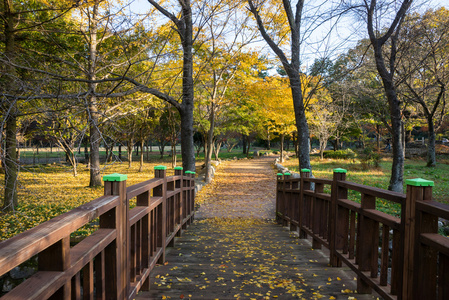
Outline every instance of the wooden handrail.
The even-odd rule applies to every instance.
[[[362,293],[371,293],[372,289],[385,299],[449,299],[449,238],[438,234],[438,218],[449,220],[449,206],[431,200],[433,182],[420,179],[407,181],[407,194],[402,194],[346,181],[346,170],[335,169],[332,180],[310,177],[310,171],[306,169],[301,171],[300,178],[292,179],[289,174],[284,175],[279,173],[277,177],[276,218],[279,223],[290,226],[290,230],[297,230],[300,238],[312,237],[312,248],[328,247],[330,251],[330,264],[334,267],[339,267],[343,262],[357,274],[357,292]],[[401,209],[401,217],[395,217],[379,211],[376,207],[376,199],[397,203]],[[347,198],[349,190],[361,193],[358,203]],[[324,185],[330,186],[331,194],[324,193]],[[293,212],[285,208],[293,208],[297,210]]]
[[[183,230],[192,222],[195,213],[194,208],[195,188],[193,172],[182,173],[182,168],[176,168],[174,176],[167,177],[165,167],[158,166],[155,170],[155,178],[126,188],[126,176],[118,174],[111,180],[105,179],[105,195],[37,226],[6,241],[0,242],[0,276],[37,255],[38,265],[37,272],[0,299],[78,299],[82,297],[92,299],[133,299],[139,290],[147,290],[149,286],[149,274],[157,263],[163,263],[165,259],[165,247],[173,245],[175,236],[179,236]],[[93,221],[99,217],[99,229],[74,246],[70,246],[70,235],[81,227]],[[129,203],[130,198],[136,198],[136,207],[130,210]]]

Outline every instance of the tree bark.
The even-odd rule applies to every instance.
[[[436,155],[435,142],[436,140],[434,123],[433,122],[433,118],[430,116],[427,117],[428,129],[428,137],[427,158],[427,166],[430,167],[435,167],[436,165]]]
[[[209,117],[209,121],[210,125],[207,134],[206,145],[207,143],[207,151],[205,157],[205,182],[209,184],[212,180],[211,171],[211,162],[213,149],[214,139],[215,116],[214,112],[215,110],[213,100],[211,104],[211,109]]]
[[[99,114],[97,109],[95,97],[92,97],[90,100],[89,110],[90,116],[90,173],[90,180],[89,187],[101,186],[102,184],[100,170],[100,153],[99,151],[100,147],[101,135],[100,131],[98,127],[99,118]]]
[[[242,154],[246,154],[246,145],[247,143],[246,136],[242,134]]]
[[[293,70],[289,70],[290,74],[287,72],[289,75],[292,92],[293,101],[295,114],[295,118],[298,135],[299,157],[298,157],[300,169],[307,169],[311,170],[310,157],[309,134],[309,129],[305,113],[301,84],[299,73],[293,72]]]
[[[12,211],[18,205],[17,188],[17,184],[19,169],[17,162],[17,141],[16,137],[17,131],[17,103],[15,99],[9,99],[3,102],[2,108],[4,117],[6,123],[5,128],[5,140],[3,152],[4,156],[3,160],[3,164],[5,175],[5,183],[3,207],[3,211]],[[12,1],[6,0],[4,4],[5,40],[5,45],[4,54],[10,61],[15,62],[15,29],[16,19]],[[15,67],[8,64],[6,67],[6,73],[1,75],[5,90],[12,94],[16,92],[15,82],[16,72]]]
[[[283,163],[284,161],[284,134],[281,134],[280,149],[280,162]]]
[[[143,147],[144,149],[144,142],[146,142],[142,139],[140,142],[141,151],[140,154],[140,163],[139,172],[142,172],[143,170],[144,154]]]
[[[177,164],[177,155],[176,146],[176,142],[173,142],[171,146],[172,158],[172,168],[175,168]]]
[[[267,129],[267,150],[271,150],[271,142],[270,133],[269,129]]]
[[[17,162],[17,154],[16,150],[17,144],[16,136],[17,130],[17,119],[14,112],[9,112],[11,113],[7,116],[6,125],[6,137],[4,153],[5,153],[4,165],[5,169],[5,182],[4,201],[2,210],[7,211],[11,211],[18,205],[17,186],[18,176],[19,170]]]
[[[132,162],[133,142],[134,144],[133,140],[129,140],[131,141],[128,141],[127,146],[128,165],[128,169],[132,168],[131,167]]]
[[[214,148],[214,152],[215,160],[219,161],[217,160],[219,160],[219,155],[222,143],[223,142],[217,142]]]
[[[99,119],[100,115],[98,111],[97,99],[94,95],[96,91],[97,83],[90,82],[88,85],[88,89],[90,93],[88,97],[88,108],[90,136],[90,180],[89,185],[90,187],[101,186],[102,184],[100,170],[100,156],[99,151],[100,147],[101,135],[99,127]],[[96,80],[97,54],[98,41],[97,40],[98,23],[97,16],[98,18],[99,1],[96,0],[92,8],[92,15],[90,20],[89,37],[90,41],[89,46],[89,66],[88,79],[92,81]]]

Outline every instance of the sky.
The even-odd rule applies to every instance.
[[[355,28],[356,24],[353,19],[345,19],[340,20],[341,24],[337,29],[332,36],[328,36],[326,40],[322,38],[323,33],[317,32],[309,38],[310,43],[305,48],[301,50],[302,54],[301,59],[305,68],[309,67],[316,58],[329,57],[336,57],[338,54],[343,53],[355,46],[357,41],[366,37],[366,32],[363,27],[361,28]],[[152,7],[150,3],[146,0],[129,0],[128,3],[131,3],[131,7],[132,11],[142,14],[148,12]],[[419,0],[413,2],[416,4],[420,4],[424,3],[424,7],[431,7],[435,8],[443,6],[448,6],[448,0]],[[262,39],[259,42],[252,45],[253,49],[260,49],[261,53],[268,54],[274,58],[274,55],[266,44]],[[331,25],[329,24],[324,26],[321,32],[328,32]]]

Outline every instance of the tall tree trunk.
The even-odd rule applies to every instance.
[[[162,141],[159,147],[160,157],[162,160],[164,153],[165,145]]]
[[[90,114],[90,172],[90,180],[89,187],[102,186],[100,168],[100,148],[101,134],[98,125],[99,119],[99,115],[96,104],[96,97],[91,97],[90,102],[89,108]]]
[[[243,148],[242,152],[243,154],[247,154],[247,140],[245,135],[242,135]]]
[[[99,154],[101,138],[101,134],[99,128],[99,120],[100,116],[98,109],[97,99],[94,95],[96,91],[97,84],[92,82],[88,84],[89,94],[88,99],[88,108],[90,136],[90,180],[89,187],[101,186],[102,184],[100,170],[100,154]],[[98,57],[97,52],[98,43],[97,38],[98,23],[97,16],[98,18],[99,0],[96,0],[92,8],[92,15],[90,19],[89,30],[89,67],[88,80],[96,80],[96,71]]]
[[[283,163],[284,161],[284,134],[281,134],[280,149],[280,162]]]
[[[128,141],[127,146],[128,165],[129,170],[131,167],[132,161],[133,143],[134,143],[132,139]]]
[[[17,141],[16,137],[17,133],[17,104],[16,99],[9,99],[2,104],[3,115],[6,123],[5,127],[5,140],[3,152],[4,156],[5,187],[4,192],[3,211],[12,211],[18,205],[17,188],[17,184],[19,169],[17,162]],[[10,62],[15,62],[15,26],[17,21],[15,15],[14,8],[11,0],[6,0],[4,3],[4,14],[3,16],[5,24],[4,32],[5,36],[5,41],[4,55]],[[8,64],[6,67],[6,73],[1,76],[4,83],[3,88],[10,94],[15,94],[17,89],[15,81],[16,75],[16,71],[14,66]]]
[[[214,140],[214,136],[215,118],[214,111],[215,109],[213,99],[211,103],[211,108],[209,118],[210,127],[207,133],[207,137],[206,141],[207,147],[207,151],[205,157],[205,181],[206,183],[210,183],[212,179],[211,168],[211,161],[213,149]]]
[[[301,31],[301,25],[304,5],[304,1],[298,1],[293,12],[291,1],[283,1],[283,7],[289,22],[291,39],[290,42],[291,53],[290,54],[291,60],[289,61],[287,56],[283,51],[267,32],[264,26],[263,21],[259,14],[258,8],[254,4],[252,0],[248,0],[249,7],[256,19],[259,31],[269,46],[276,54],[280,60],[289,78],[292,94],[296,125],[298,134],[299,151],[299,155],[298,159],[300,168],[306,168],[311,170],[310,160],[309,137],[309,129],[305,113],[300,74],[300,61]]]
[[[247,136],[246,137],[247,141],[246,145],[247,143],[247,148],[245,152],[246,153],[246,157],[249,158],[250,152],[251,143],[249,135]]]
[[[375,0],[371,0],[366,4],[367,14],[367,28],[371,44],[374,51],[374,56],[376,64],[376,68],[381,78],[385,94],[388,102],[390,115],[392,136],[393,156],[392,170],[388,189],[397,192],[403,192],[403,181],[404,155],[401,104],[397,96],[394,80],[397,50],[396,46],[397,38],[400,28],[408,9],[411,4],[412,0],[402,0],[394,18],[390,26],[385,30],[383,36],[378,36],[379,33],[376,30],[376,22],[378,22],[378,12]],[[386,60],[384,54],[384,45],[388,45],[390,51],[388,61],[389,68],[387,68]]]
[[[218,162],[219,158],[219,155],[222,143],[223,142],[219,142],[215,145],[214,150],[215,161],[216,159]]]
[[[182,93],[182,102],[180,105],[176,100],[165,94],[161,97],[161,93],[157,93],[157,97],[167,101],[176,107],[180,115],[181,121],[181,151],[183,167],[184,171],[195,171],[195,151],[193,137],[193,125],[194,93],[193,74],[193,26],[192,19],[191,0],[177,1],[181,7],[181,13],[180,17],[176,16],[165,9],[155,0],[148,0],[153,6],[172,21],[180,38],[183,50]]]
[[[86,139],[84,147],[84,151],[85,163],[88,164],[89,164],[89,157],[88,144],[87,139]]]
[[[293,73],[291,70],[289,75],[292,92],[293,101],[295,114],[295,118],[298,135],[299,157],[298,157],[300,169],[307,169],[311,170],[310,157],[309,134],[309,129],[305,113],[301,84],[299,73]]]
[[[427,117],[428,129],[428,137],[427,158],[427,166],[430,167],[435,167],[436,165],[436,158],[435,139],[436,141],[435,133],[435,129],[432,117],[428,116],[430,117]]]
[[[140,142],[141,151],[140,154],[140,163],[139,172],[142,172],[143,170],[144,154],[143,148],[144,146],[144,142],[143,138]]]
[[[10,113],[7,117],[6,124],[6,137],[4,153],[5,153],[4,163],[5,169],[5,187],[4,194],[3,211],[11,211],[18,205],[17,186],[18,176],[19,170],[17,162],[17,155],[16,148],[17,142],[16,138],[17,130],[17,119],[14,112]]]
[[[180,112],[181,120],[181,149],[183,168],[184,172],[188,170],[192,171],[196,171],[195,160],[195,151],[193,137],[193,121],[194,99],[193,68],[193,56],[192,52],[193,44],[193,30],[191,4],[189,0],[180,1],[182,8],[182,19],[184,26],[184,33],[182,37],[183,55],[183,62],[182,99],[182,111]]]
[[[177,163],[177,157],[176,144],[176,140],[172,141],[171,146],[172,162],[172,168],[175,168]]]
[[[296,157],[299,157],[299,147],[297,137],[296,131],[295,133],[294,131],[293,136],[294,149]]]
[[[270,132],[268,128],[267,129],[267,150],[271,150],[271,143]]]

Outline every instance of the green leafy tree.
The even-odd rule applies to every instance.
[[[418,105],[425,119],[428,130],[427,166],[432,167],[436,165],[436,155],[435,150],[436,132],[443,123],[447,112],[446,100],[449,83],[449,60],[448,56],[449,48],[449,11],[443,7],[435,11],[431,10],[427,11],[421,15],[417,14],[413,14],[407,17],[404,23],[399,39],[398,46],[401,51],[401,59],[398,66],[399,81],[398,86],[398,92],[404,99],[410,103]]]

